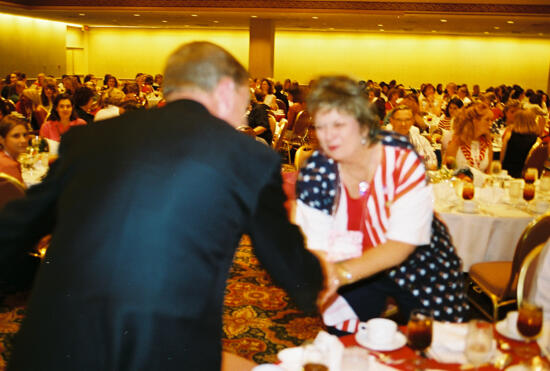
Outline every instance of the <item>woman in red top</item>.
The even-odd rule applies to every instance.
[[[70,95],[66,94],[61,94],[56,97],[54,101],[52,111],[46,122],[42,126],[40,129],[40,136],[59,142],[61,138],[61,135],[68,131],[71,126],[82,125],[87,123],[83,120],[78,118],[73,108],[73,104]]]
[[[23,182],[20,164],[17,161],[18,156],[26,150],[28,143],[27,134],[27,122],[19,113],[13,113],[3,117],[3,118],[0,122],[0,143],[1,147],[0,158],[0,171],[15,178],[21,182]]]

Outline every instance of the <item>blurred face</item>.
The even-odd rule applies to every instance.
[[[19,100],[21,105],[26,108],[32,108],[32,102],[27,96],[23,95],[22,94]]]
[[[411,110],[404,109],[395,112],[390,119],[393,129],[396,132],[403,135],[408,135],[410,129],[414,122],[413,114]]]
[[[322,148],[326,155],[339,162],[346,162],[355,160],[363,147],[361,143],[362,133],[359,122],[352,116],[344,112],[341,112],[335,109],[318,111],[314,118],[316,135]]]
[[[54,94],[55,89],[53,87],[49,86],[47,86],[44,90],[44,94],[45,94],[47,98],[52,99],[52,98]]]
[[[428,87],[427,89],[426,87],[425,94],[426,92],[426,97],[428,97],[433,96],[435,92],[434,88],[430,87]]]
[[[490,134],[490,130],[492,125],[493,117],[493,113],[491,110],[487,110],[481,118],[476,120],[473,120],[475,127],[476,133],[477,133],[476,137],[479,137],[481,135],[486,134]]]
[[[15,74],[11,74],[10,77],[10,83],[15,83],[17,80],[17,75]]]
[[[244,124],[245,113],[249,103],[250,97],[250,93],[249,89],[245,84],[245,86],[237,86],[233,93],[233,97],[232,106],[221,118],[226,121],[233,126],[236,127],[240,126]]]
[[[27,138],[27,129],[22,125],[17,125],[10,131],[8,133],[5,138],[0,137],[0,142],[3,146],[5,151],[11,156],[16,159],[20,154],[25,152],[28,143]]]
[[[456,116],[460,108],[455,104],[454,103],[450,103],[448,111],[449,111],[449,115],[451,118]]]
[[[72,112],[72,104],[70,100],[68,99],[61,99],[58,104],[57,109],[57,111],[61,120],[69,120]]]
[[[269,89],[269,83],[268,85],[267,81],[262,81],[261,84],[261,90],[265,93],[267,94]]]
[[[107,82],[107,84],[109,88],[113,88],[116,87],[116,80],[113,78],[109,78]]]

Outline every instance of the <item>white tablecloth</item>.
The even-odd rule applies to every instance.
[[[458,199],[452,188],[447,184],[434,184],[435,198],[435,209],[448,227],[458,254],[463,261],[463,270],[468,271],[471,265],[478,262],[512,260],[517,242],[526,226],[537,216],[533,209],[520,208],[509,205],[507,192],[500,189],[500,193],[493,193],[489,190],[476,187],[475,197],[476,211],[472,213],[463,213],[462,200]]]
[[[458,254],[463,261],[463,270],[467,272],[472,264],[485,261],[493,261],[512,260],[517,241],[525,228],[534,217],[525,213],[525,216],[494,216],[479,214],[467,214],[459,212],[440,212],[439,215],[448,227]]]

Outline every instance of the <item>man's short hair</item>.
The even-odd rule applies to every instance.
[[[414,114],[413,109],[409,106],[404,104],[400,104],[392,109],[390,112],[390,119],[394,117],[395,113],[399,111],[409,111]]]
[[[222,48],[210,42],[191,42],[181,46],[172,53],[168,58],[164,73],[164,94],[167,96],[175,91],[189,89],[199,89],[208,92],[212,91],[223,77],[229,77],[238,85],[247,85],[248,79],[248,74],[245,68],[228,52]]]

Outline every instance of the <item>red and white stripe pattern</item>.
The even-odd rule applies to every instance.
[[[390,214],[390,205],[403,195],[418,187],[425,186],[425,170],[421,160],[412,150],[391,146],[384,146],[383,154],[380,167],[376,173],[372,183],[373,187],[368,194],[366,202],[367,207],[367,211],[365,219],[366,230],[364,246],[375,246],[383,243],[387,240],[385,236],[389,222]]]
[[[366,230],[364,234],[364,239],[368,239],[368,243],[363,243],[364,247],[376,246],[387,241],[385,236],[389,224],[390,212],[390,205],[403,195],[416,189],[426,187],[426,178],[424,165],[416,153],[409,149],[392,146],[384,146],[381,164],[374,177],[372,189],[369,189],[366,197],[367,209],[365,220]],[[331,317],[330,319],[343,318],[333,326],[339,330],[356,333],[359,322],[357,316],[350,318],[350,308],[345,299],[341,298],[342,300],[326,309],[323,318]]]

